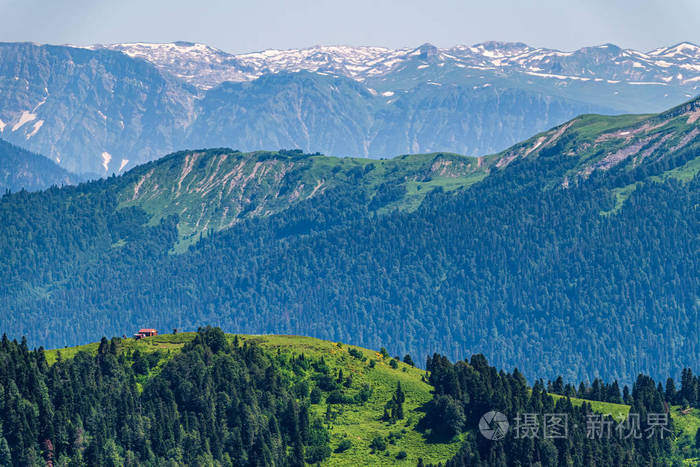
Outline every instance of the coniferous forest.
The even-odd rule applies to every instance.
[[[498,367],[516,367],[545,379],[561,373],[568,381],[591,380],[598,376],[631,382],[640,371],[661,378],[700,364],[700,325],[698,301],[699,178],[649,180],[693,157],[693,149],[680,160],[612,170],[565,189],[548,186],[576,163],[554,147],[534,160],[517,160],[463,191],[432,190],[415,211],[392,210],[380,215],[369,209],[375,199],[348,183],[268,216],[247,218],[222,232],[209,232],[182,254],[172,253],[179,236],[177,214],[154,221],[140,206],[120,207],[117,193],[130,179],[121,177],[36,193],[19,192],[0,199],[0,249],[4,261],[0,262],[0,324],[15,337],[26,335],[32,345],[61,346],[95,341],[102,335],[127,335],[144,323],[161,328],[194,328],[206,322],[239,332],[303,334],[376,348],[385,344],[392,352],[426,355],[438,350],[452,358],[484,351]],[[635,188],[620,207],[613,191],[632,184]]]
[[[22,466],[143,465],[301,466],[326,461],[331,457],[330,427],[335,423],[332,411],[365,410],[373,389],[353,383],[349,368],[333,368],[321,357],[260,347],[255,341],[226,335],[219,328],[202,328],[178,350],[138,350],[121,338],[103,339],[93,351],[83,350],[63,356],[60,350],[49,358],[43,348],[30,350],[24,340],[19,343],[4,336],[0,344],[0,464]],[[455,363],[436,353],[428,359],[424,380],[430,384],[434,396],[418,412],[421,418],[415,428],[435,446],[460,436],[461,448],[445,466],[542,465],[645,465],[665,465],[678,455],[673,443],[676,430],[672,418],[655,426],[650,414],[668,414],[667,407],[682,399],[686,407],[700,408],[700,379],[687,368],[677,390],[671,378],[662,389],[651,377],[639,375],[633,385],[615,393],[608,387],[608,397],[624,398],[630,414],[638,414],[640,422],[636,429],[623,420],[596,413],[589,402],[573,405],[569,396],[555,396],[540,379],[530,388],[523,374],[516,369],[510,374],[490,366],[483,354]],[[387,430],[371,441],[372,455],[382,452],[407,430],[395,431],[410,414],[404,408],[406,393],[400,382],[391,391],[383,412],[369,415],[383,420]],[[515,422],[527,413],[537,421],[551,413],[566,420],[567,437],[528,436],[525,425]],[[490,440],[479,434],[479,417],[495,407],[514,423],[502,439]],[[361,351],[349,351],[371,373],[386,358],[380,354],[368,360]],[[334,448],[337,453],[352,448],[354,439],[345,438]],[[591,419],[616,431],[596,433]],[[328,406],[323,417],[317,408],[322,401]],[[700,445],[688,447],[690,453],[700,453]],[[408,465],[426,465],[420,457]],[[400,450],[396,459],[407,457]],[[397,375],[403,373],[392,363]]]

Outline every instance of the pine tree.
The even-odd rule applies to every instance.
[[[556,394],[563,394],[564,392],[564,387],[563,380],[562,376],[558,376],[556,380],[554,382],[552,386],[552,392]]]
[[[396,390],[394,394],[390,400],[385,404],[384,414],[383,418],[388,421],[393,422],[404,418],[404,411],[403,404],[405,401],[405,394],[402,389],[400,383],[398,381]]]
[[[669,404],[672,404],[673,402],[676,398],[676,384],[673,380],[673,378],[668,378],[666,381],[666,390],[664,394],[664,397]]]
[[[631,405],[633,401],[632,400],[630,393],[629,388],[626,384],[623,389],[623,403],[629,405]]]
[[[0,465],[5,466],[13,465],[12,464],[11,452],[7,441],[4,436],[0,436]]]

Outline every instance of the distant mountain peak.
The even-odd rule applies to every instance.
[[[664,47],[653,50],[648,53],[650,56],[678,57],[700,58],[700,46],[690,42],[685,41],[669,47]]]
[[[416,56],[421,59],[424,60],[434,57],[438,56],[439,52],[438,48],[432,44],[428,43],[425,43],[420,46],[412,51],[409,55]]]

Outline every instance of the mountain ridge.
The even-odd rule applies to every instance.
[[[583,115],[537,135],[500,153],[477,158],[446,153],[414,154],[379,160],[308,155],[295,151],[241,153],[230,149],[182,151],[132,170],[124,176],[129,179],[139,178],[122,190],[120,206],[139,205],[152,215],[151,224],[170,214],[180,214],[181,248],[196,240],[198,235],[229,228],[247,216],[270,215],[323,192],[344,186],[351,186],[370,198],[380,194],[382,187],[398,184],[400,189],[388,203],[380,206],[380,212],[392,209],[414,210],[432,190],[438,188],[449,191],[466,188],[488,176],[492,169],[502,169],[522,158],[535,159],[554,149],[569,158],[576,158],[580,161],[559,178],[550,180],[550,185],[566,187],[591,177],[594,173],[623,169],[629,172],[643,164],[671,164],[667,173],[676,176],[686,162],[694,164],[693,149],[700,141],[700,97],[691,101],[656,115],[627,115],[617,116]],[[177,188],[161,177],[172,170],[179,175],[168,175],[170,179],[178,178]],[[684,178],[693,177],[697,170],[694,165],[684,172]],[[682,158],[683,162],[669,162],[673,157]],[[171,184],[169,195],[162,190]],[[189,206],[185,215],[182,206]],[[239,189],[240,195],[232,196]]]
[[[580,55],[607,53],[612,56],[634,58],[643,62],[635,65],[643,69],[645,65],[666,68],[673,65],[665,63],[657,64],[655,60],[671,59],[679,55],[694,59],[700,59],[700,47],[690,42],[683,42],[667,47],[660,47],[643,53],[632,49],[622,49],[613,44],[585,47],[572,51],[563,51],[556,49],[531,47],[526,44],[494,41],[488,41],[469,46],[458,45],[447,48],[438,48],[428,43],[415,48],[402,48],[396,49],[368,46],[316,46],[299,49],[268,49],[257,52],[233,54],[203,44],[193,43],[122,43],[87,47],[98,48],[103,47],[121,51],[131,56],[143,58],[172,72],[177,69],[161,50],[168,48],[174,49],[175,54],[189,57],[192,62],[197,62],[197,55],[189,53],[192,48],[198,51],[207,50],[211,56],[225,57],[229,60],[214,60],[217,65],[228,63],[233,67],[242,67],[237,73],[232,70],[228,80],[251,80],[266,72],[295,71],[335,71],[346,76],[363,81],[370,77],[388,73],[395,64],[412,56],[424,58],[435,57],[455,59],[468,66],[486,66],[516,69],[533,72],[553,70],[538,67],[552,61],[549,66],[557,66],[557,60]],[[695,64],[677,63],[678,68],[700,73],[700,68]],[[665,74],[663,81],[677,79],[675,68]],[[180,77],[190,76],[192,84],[198,85],[196,77],[174,73]],[[580,73],[571,76],[581,77]],[[204,56],[205,61],[212,61]]]

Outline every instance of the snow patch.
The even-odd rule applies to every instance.
[[[26,137],[27,140],[34,136],[39,130],[42,126],[44,122],[44,120],[39,120],[35,122],[32,130]]]
[[[31,113],[35,113],[37,109],[43,105],[47,101],[47,97],[46,97],[38,103],[32,110]]]
[[[0,118],[0,133],[3,132],[6,125]]]
[[[12,131],[15,132],[25,124],[32,121],[36,119],[37,115],[32,113],[28,111],[23,111],[19,119],[12,128]]]
[[[122,159],[118,172],[121,172],[127,164],[128,164],[129,160],[125,159]]]
[[[392,91],[386,91],[381,94],[386,97],[390,97],[394,95],[394,92]]]
[[[102,165],[106,173],[108,170],[109,164],[112,158],[111,154],[105,151],[101,155],[103,161]]]
[[[532,76],[552,78],[563,80],[571,80],[590,81],[591,78],[582,77],[576,76],[562,75],[546,73],[541,73],[529,71],[525,73]],[[609,83],[619,83],[619,81],[605,80]],[[600,79],[596,79],[597,82]]]
[[[635,81],[631,81],[627,83],[631,85],[666,85],[666,83],[662,82],[645,82]]]

